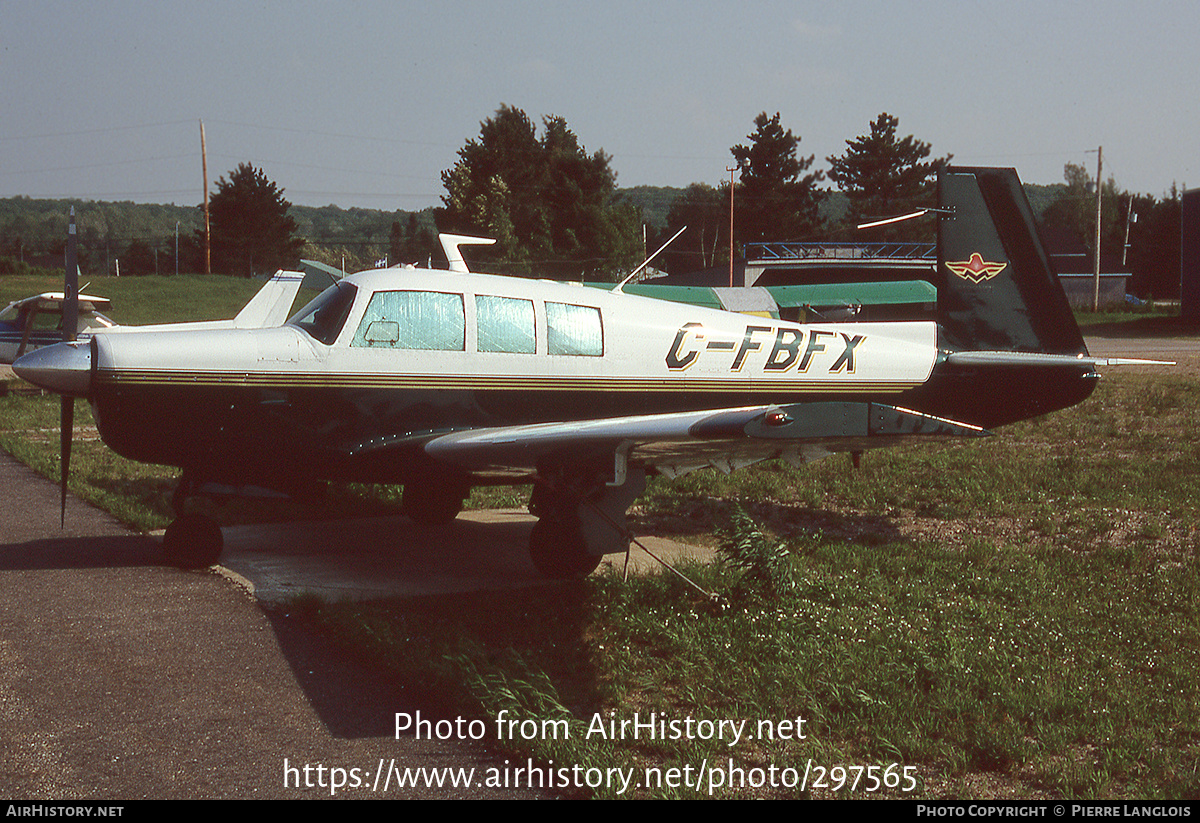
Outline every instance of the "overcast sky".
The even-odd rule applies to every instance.
[[[963,164],[1016,166],[1025,182],[1060,183],[1065,162],[1085,164],[1094,175],[1097,146],[1103,145],[1104,173],[1124,189],[1160,196],[1175,183],[1200,186],[1200,113],[1192,80],[1200,37],[1200,5],[1191,2],[931,0],[923,2],[658,2],[654,0],[523,2],[80,2],[0,0],[0,194],[194,204],[203,199],[198,122],[206,124],[210,183],[244,161],[260,166],[296,204],[412,210],[440,204],[441,174],[502,102],[522,109],[537,122],[545,115],[562,115],[588,150],[608,152],[620,186],[716,184],[727,177],[731,145],[744,142],[759,111],[778,112],[820,169],[883,110],[899,118],[901,134],[913,134]]]

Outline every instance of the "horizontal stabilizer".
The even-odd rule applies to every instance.
[[[1162,361],[1142,359],[1093,357],[1084,355],[1065,355],[1030,352],[996,351],[964,351],[951,353],[947,357],[947,361],[953,365],[968,366],[1085,366],[1093,368],[1097,366],[1142,365],[1175,365],[1175,361]]]

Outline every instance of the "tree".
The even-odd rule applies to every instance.
[[[1181,245],[1181,192],[1174,183],[1171,189],[1160,201],[1148,195],[1136,198],[1133,207],[1138,219],[1132,224],[1129,241],[1131,245],[1128,262],[1133,275],[1130,290],[1144,297],[1175,298],[1179,297]]]
[[[142,275],[157,274],[157,260],[154,251],[146,241],[140,238],[136,238],[130,242],[121,258],[122,274],[129,275]]]
[[[1081,242],[1090,256],[1086,270],[1093,271],[1095,256],[1096,202],[1095,183],[1084,166],[1068,162],[1064,167],[1064,177],[1066,184],[1042,213],[1040,220],[1043,230],[1064,234]],[[1116,271],[1120,269],[1124,236],[1125,221],[1130,205],[1130,193],[1118,189],[1111,176],[1104,184],[1101,203],[1101,268],[1105,271]]]
[[[291,205],[283,196],[283,192],[258,169],[249,164],[240,164],[227,180],[223,177],[217,181],[217,190],[210,199],[211,245],[214,269],[247,277],[257,272],[271,271],[295,265],[305,241],[295,235],[296,223],[288,214]]]
[[[750,145],[736,145],[730,150],[737,162],[741,187],[735,190],[735,237],[738,243],[801,239],[818,231],[822,223],[818,212],[824,193],[815,186],[824,179],[824,172],[807,172],[815,157],[801,158],[797,154],[800,138],[782,128],[778,111],[772,118],[762,111],[754,120],[755,130],[748,137]]]
[[[409,213],[402,259],[407,262],[415,262],[425,265],[440,246],[434,233],[431,229],[421,223],[416,213]]]
[[[388,256],[388,261],[389,265],[394,265],[401,262],[403,254],[403,240],[404,234],[399,220],[394,220],[391,225],[389,237]]]
[[[1094,247],[1095,201],[1093,182],[1084,166],[1068,162],[1064,167],[1065,188],[1059,186],[1059,192],[1045,209],[1040,217],[1043,227],[1064,232],[1083,243],[1091,254]]]
[[[469,140],[459,152],[459,162],[441,174],[446,193],[436,219],[441,230],[481,234],[496,239],[500,258],[529,272],[532,260],[563,275],[602,270],[608,272],[628,263],[639,249],[636,210],[615,200],[615,175],[610,166],[610,157],[602,151],[589,155],[561,117],[544,117],[542,136],[524,111],[503,104],[493,117],[481,123],[480,138]]]
[[[909,135],[897,140],[898,119],[884,112],[870,126],[871,132],[848,142],[845,154],[826,158],[831,166],[829,176],[847,196],[850,206],[846,220],[855,224],[877,218],[899,216],[922,208],[936,205],[936,180],[938,171],[950,162],[952,155],[930,160],[931,145]],[[936,230],[932,221],[906,221],[872,230],[872,239],[926,239]]]
[[[664,241],[686,225],[687,229],[663,254],[665,260],[660,267],[673,274],[684,273],[712,268],[728,261],[729,198],[728,183],[718,188],[701,183],[693,183],[674,199],[668,214]]]

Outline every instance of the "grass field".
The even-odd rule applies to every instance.
[[[216,275],[179,275],[181,276],[112,277],[94,278],[80,283],[81,291],[113,300],[113,309],[104,313],[117,323],[136,325],[165,322],[177,322],[232,318],[262,286],[264,281]],[[63,289],[62,277],[30,276],[0,277],[0,308],[11,301],[48,291],[60,293]]]
[[[702,472],[671,482],[656,480],[633,513],[636,531],[726,546],[729,562],[684,570],[713,600],[666,573],[625,580],[614,574],[523,591],[350,604],[299,598],[287,612],[353,655],[383,669],[433,713],[493,721],[501,711],[540,730],[529,739],[495,741],[506,757],[587,768],[634,770],[639,785],[624,796],[1004,798],[1197,798],[1200,794],[1200,500],[1199,379],[1190,372],[1133,369],[1108,373],[1091,399],[1073,409],[1005,429],[987,441],[869,453],[857,471],[842,457],[798,469],[771,463],[725,476]],[[173,471],[123,462],[97,442],[77,443],[71,487],[141,529],[165,524]],[[51,477],[57,473],[57,401],[51,397],[0,398],[0,444]],[[698,730],[746,721],[741,739],[607,739],[596,725],[651,717]],[[352,489],[334,496],[333,513],[393,506],[394,489]],[[290,516],[295,510],[238,508],[221,512],[226,519]],[[508,491],[474,497],[475,505],[514,501]],[[617,795],[603,786],[588,796]],[[89,424],[81,403],[77,423]]]

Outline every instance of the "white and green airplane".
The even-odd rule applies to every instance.
[[[64,476],[69,458],[70,397],[89,400],[103,441],[126,458],[180,467],[175,519],[163,543],[170,560],[186,567],[215,563],[223,544],[218,524],[184,507],[205,484],[256,485],[293,493],[324,481],[404,484],[404,511],[421,524],[455,518],[472,485],[533,482],[531,509],[539,518],[531,537],[532,560],[548,576],[586,575],[604,554],[628,549],[625,513],[652,473],[673,477],[709,465],[726,471],[776,457],[798,463],[911,441],[986,436],[991,428],[1077,404],[1094,390],[1097,365],[1129,362],[1091,358],[1037,235],[1021,183],[1012,169],[950,168],[939,179],[937,313],[935,320],[883,322],[791,322],[561,283],[469,272],[457,248],[466,238],[445,238],[451,270],[391,269],[364,271],[336,282],[284,324],[271,328],[155,328],[65,342],[25,355],[13,366],[20,377],[64,396]]]

